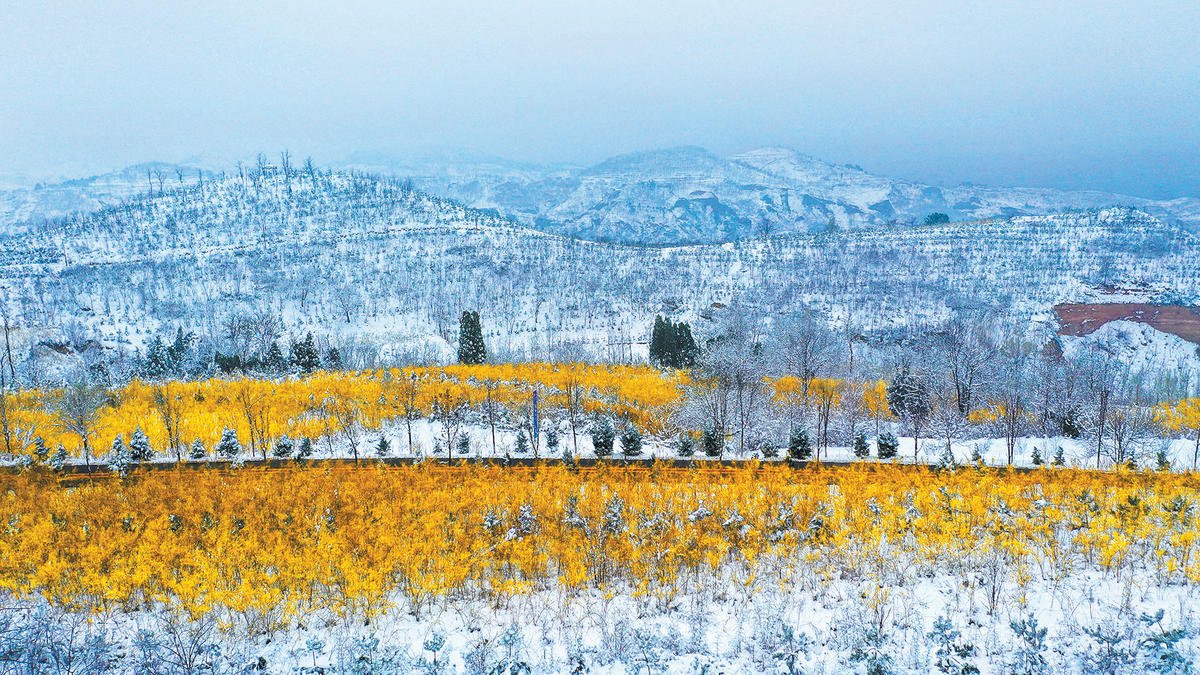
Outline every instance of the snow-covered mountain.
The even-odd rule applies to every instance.
[[[920,223],[931,212],[945,213],[954,221],[1055,213],[1123,205],[1135,207],[1168,221],[1200,227],[1200,200],[1187,198],[1161,202],[1099,192],[1066,192],[1050,189],[986,187],[966,184],[948,189],[870,174],[855,166],[831,164],[784,148],[767,148],[725,158],[700,148],[685,147],[621,155],[584,169],[467,161],[448,171],[444,163],[416,163],[394,168],[376,165],[377,169],[411,177],[420,188],[480,208],[491,208],[538,229],[586,239],[659,244],[730,241],[760,234],[820,232],[832,228],[861,228]]]
[[[134,197],[92,213],[57,219],[0,240],[0,276],[14,321],[21,326],[65,327],[97,337],[112,349],[140,349],[150,336],[183,328],[214,336],[227,334],[226,320],[241,315],[274,317],[283,331],[297,337],[308,331],[341,334],[359,354],[384,354],[405,342],[452,341],[459,314],[465,309],[480,310],[489,347],[503,356],[544,358],[549,352],[614,358],[640,349],[657,314],[666,313],[703,327],[727,306],[740,306],[766,317],[813,309],[850,335],[885,336],[917,324],[941,322],[957,313],[985,314],[1028,329],[1034,339],[1048,340],[1057,329],[1054,304],[1104,301],[1120,288],[1122,302],[1199,302],[1200,298],[1200,239],[1137,210],[1121,209],[974,221],[936,226],[847,229],[751,238],[734,243],[655,248],[585,241],[528,228],[511,219],[429,195],[403,181],[360,174],[266,168]]]
[[[161,162],[148,162],[116,171],[60,182],[41,182],[31,185],[16,186],[8,190],[0,190],[0,234],[19,232],[42,221],[76,213],[88,213],[123,201],[143,193],[160,192],[200,181],[202,174],[210,179],[215,173],[187,164],[172,164]]]
[[[618,155],[592,167],[522,163],[467,150],[442,150],[407,156],[378,152],[357,153],[334,165],[341,170],[411,179],[416,187],[435,195],[512,218],[529,227],[588,240],[654,244],[719,243],[757,235],[904,226],[921,223],[930,212],[945,213],[954,221],[1036,215],[1119,206],[1134,207],[1168,222],[1200,230],[1200,198],[1157,201],[1099,192],[1066,192],[1049,189],[988,187],[966,184],[955,187],[938,187],[870,174],[855,166],[831,164],[784,148],[767,148],[725,158],[695,146]],[[90,178],[0,192],[0,232],[15,232],[41,220],[115,204],[141,192],[176,188],[198,181],[200,171],[215,177],[214,162],[192,158],[181,164],[150,163]]]

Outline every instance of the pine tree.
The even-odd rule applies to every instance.
[[[281,436],[276,442],[272,453],[275,458],[284,459],[291,457],[295,449],[295,445],[292,439],[287,436]]]
[[[196,461],[207,459],[207,450],[202,441],[198,438],[196,438],[191,446],[189,453],[189,459]]]
[[[546,441],[549,454],[555,454],[558,449],[560,441],[557,430],[552,425],[546,429]]]
[[[470,453],[470,441],[469,437],[466,433],[462,433],[459,437],[457,451],[460,456],[468,456]]]
[[[622,453],[626,458],[639,456],[642,452],[642,435],[635,425],[630,424],[623,429],[620,436],[620,442]]]
[[[39,463],[44,463],[48,460],[49,451],[42,436],[37,436],[34,441],[34,445],[35,449],[34,453]]]
[[[130,446],[130,453],[133,460],[139,462],[145,462],[149,461],[153,458],[154,453],[148,438],[139,425],[131,435]]]
[[[273,340],[263,360],[263,370],[269,373],[276,374],[284,373],[287,369],[288,365],[277,342]]]
[[[320,361],[319,356],[312,333],[310,331],[303,342],[294,343],[291,348],[291,356],[290,361],[292,366],[296,368],[302,373],[307,374],[317,370],[320,366]]]
[[[1064,466],[1065,462],[1064,452],[1061,446],[1057,448],[1057,449],[1053,459],[1052,465],[1056,467]]]
[[[477,311],[463,311],[460,321],[458,359],[460,363],[468,365],[476,365],[484,363],[487,359],[487,349],[483,338],[480,315]]]
[[[301,441],[299,448],[295,456],[296,462],[303,462],[313,455],[314,447],[312,439],[308,437],[304,437]]]
[[[123,434],[119,434],[114,437],[110,452],[110,457],[115,457],[123,454],[127,454],[127,449],[125,445]]]
[[[708,427],[702,432],[701,441],[701,448],[706,456],[713,458],[717,458],[722,455],[724,443],[724,433],[713,427]]]
[[[1045,463],[1039,449],[1035,446],[1032,453],[1031,461],[1034,466],[1041,466]]]
[[[675,325],[673,344],[677,368],[690,368],[694,366],[699,351],[691,331],[689,324],[681,322]]]
[[[798,427],[793,428],[789,437],[788,452],[789,457],[794,460],[805,461],[811,459],[812,455],[812,444],[806,430],[802,427]]]
[[[172,360],[161,336],[156,336],[149,346],[144,364],[141,370],[142,376],[149,380],[160,380],[172,376],[174,369]]]
[[[895,435],[890,431],[886,431],[877,439],[878,451],[878,457],[881,459],[892,459],[896,457],[898,453],[899,442]]]
[[[327,351],[326,362],[326,368],[330,370],[342,370],[343,365],[340,352],[336,347],[332,347]]]
[[[516,439],[516,443],[514,451],[518,454],[523,455],[529,453],[529,441],[524,428],[518,430]]]
[[[599,458],[604,458],[612,455],[615,437],[615,433],[611,424],[606,418],[602,417],[592,426],[591,435],[595,455]]]
[[[861,433],[855,436],[853,450],[855,457],[862,459],[869,457],[869,445],[865,436],[865,435]]]
[[[378,458],[387,458],[390,454],[390,443],[385,436],[381,436],[375,448],[375,453]]]
[[[181,371],[191,349],[192,344],[195,340],[195,333],[189,333],[185,335],[181,327],[178,327],[176,337],[174,343],[168,349],[168,356],[173,366],[174,372],[178,373]]]
[[[64,446],[60,443],[57,447],[55,453],[49,458],[49,465],[51,469],[57,472],[61,472],[65,467],[68,458],[68,454]]]
[[[649,358],[652,363],[660,365],[663,364],[665,357],[665,352],[663,347],[664,327],[662,316],[656,315],[651,337],[649,348]]]
[[[1156,454],[1156,467],[1159,472],[1166,472],[1171,470],[1172,464],[1168,458],[1164,450],[1159,449]]]
[[[688,433],[684,433],[679,438],[677,442],[677,453],[679,457],[689,458],[694,456],[695,452],[695,439]]]
[[[217,454],[221,457],[229,459],[237,458],[241,454],[242,449],[235,430],[229,427],[225,427],[220,440],[216,449]]]
[[[123,441],[122,437],[119,435],[114,439],[112,451],[109,461],[109,468],[111,472],[120,476],[127,476],[132,461],[132,457],[130,451]]]

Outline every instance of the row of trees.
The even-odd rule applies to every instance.
[[[1170,372],[1136,371],[1118,359],[1112,346],[1097,342],[1063,353],[1054,339],[1040,344],[983,316],[961,316],[942,324],[890,337],[836,334],[819,316],[803,314],[769,321],[735,308],[705,336],[681,420],[685,427],[714,430],[716,438],[731,441],[739,455],[783,445],[797,427],[811,433],[818,451],[826,451],[831,443],[853,446],[859,433],[872,431],[877,439],[894,424],[899,433],[934,444],[943,456],[951,453],[954,442],[978,438],[1004,438],[1007,463],[1014,463],[1023,437],[1066,437],[1091,442],[1091,461],[1098,465],[1147,461],[1163,447],[1154,440],[1178,434],[1200,439],[1200,413],[1195,402],[1195,383]]]

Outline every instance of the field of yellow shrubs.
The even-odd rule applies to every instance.
[[[463,598],[500,607],[527,593],[549,593],[565,599],[590,589],[627,594],[646,606],[667,607],[679,596],[717,584],[751,596],[765,589],[816,586],[836,577],[878,581],[881,587],[923,573],[952,576],[973,587],[1055,581],[1088,569],[1116,579],[1136,571],[1166,585],[1200,582],[1196,479],[1195,475],[1047,470],[1026,473],[968,469],[950,473],[883,465],[795,470],[772,465],[684,470],[611,467],[572,471],[560,466],[531,469],[426,464],[391,467],[155,471],[68,489],[43,469],[0,477],[0,586],[19,596],[43,596],[51,603],[105,615],[151,609],[215,618],[229,630],[263,633],[314,610],[364,620],[397,608],[419,614]]]

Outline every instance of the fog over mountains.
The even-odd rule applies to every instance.
[[[954,221],[1042,214],[1117,206],[1133,206],[1166,221],[1194,227],[1200,224],[1200,199],[1157,201],[1100,192],[1072,192],[1033,188],[998,188],[966,184],[955,187],[939,187],[870,174],[856,166],[832,164],[785,148],[766,148],[726,158],[700,148],[685,147],[616,156],[590,168],[556,166],[540,167],[469,155],[432,157],[406,162],[364,157],[350,163],[356,169],[411,177],[418,187],[477,208],[492,208],[531,227],[574,237],[650,244],[714,243],[767,234],[819,232],[835,227],[852,229],[921,223],[930,212],[946,213]]]
[[[765,148],[726,158],[697,147],[682,147],[616,156],[591,167],[521,163],[465,151],[440,151],[419,156],[400,157],[382,153],[357,153],[332,167],[410,179],[419,189],[479,209],[489,209],[529,227],[580,239],[650,244],[719,243],[768,234],[823,232],[832,229],[857,229],[918,224],[931,212],[945,213],[954,221],[1035,215],[1118,206],[1135,207],[1168,223],[1200,228],[1200,198],[1158,201],[1102,192],[1070,192],[1041,188],[1005,188],[966,184],[945,188],[871,174],[856,166],[832,164],[785,148]],[[140,193],[196,183],[202,170],[210,179],[239,170],[198,160],[177,164],[153,162],[94,177],[0,192],[0,232],[19,232],[38,221],[118,203]],[[280,163],[274,156],[259,161],[269,166]]]

